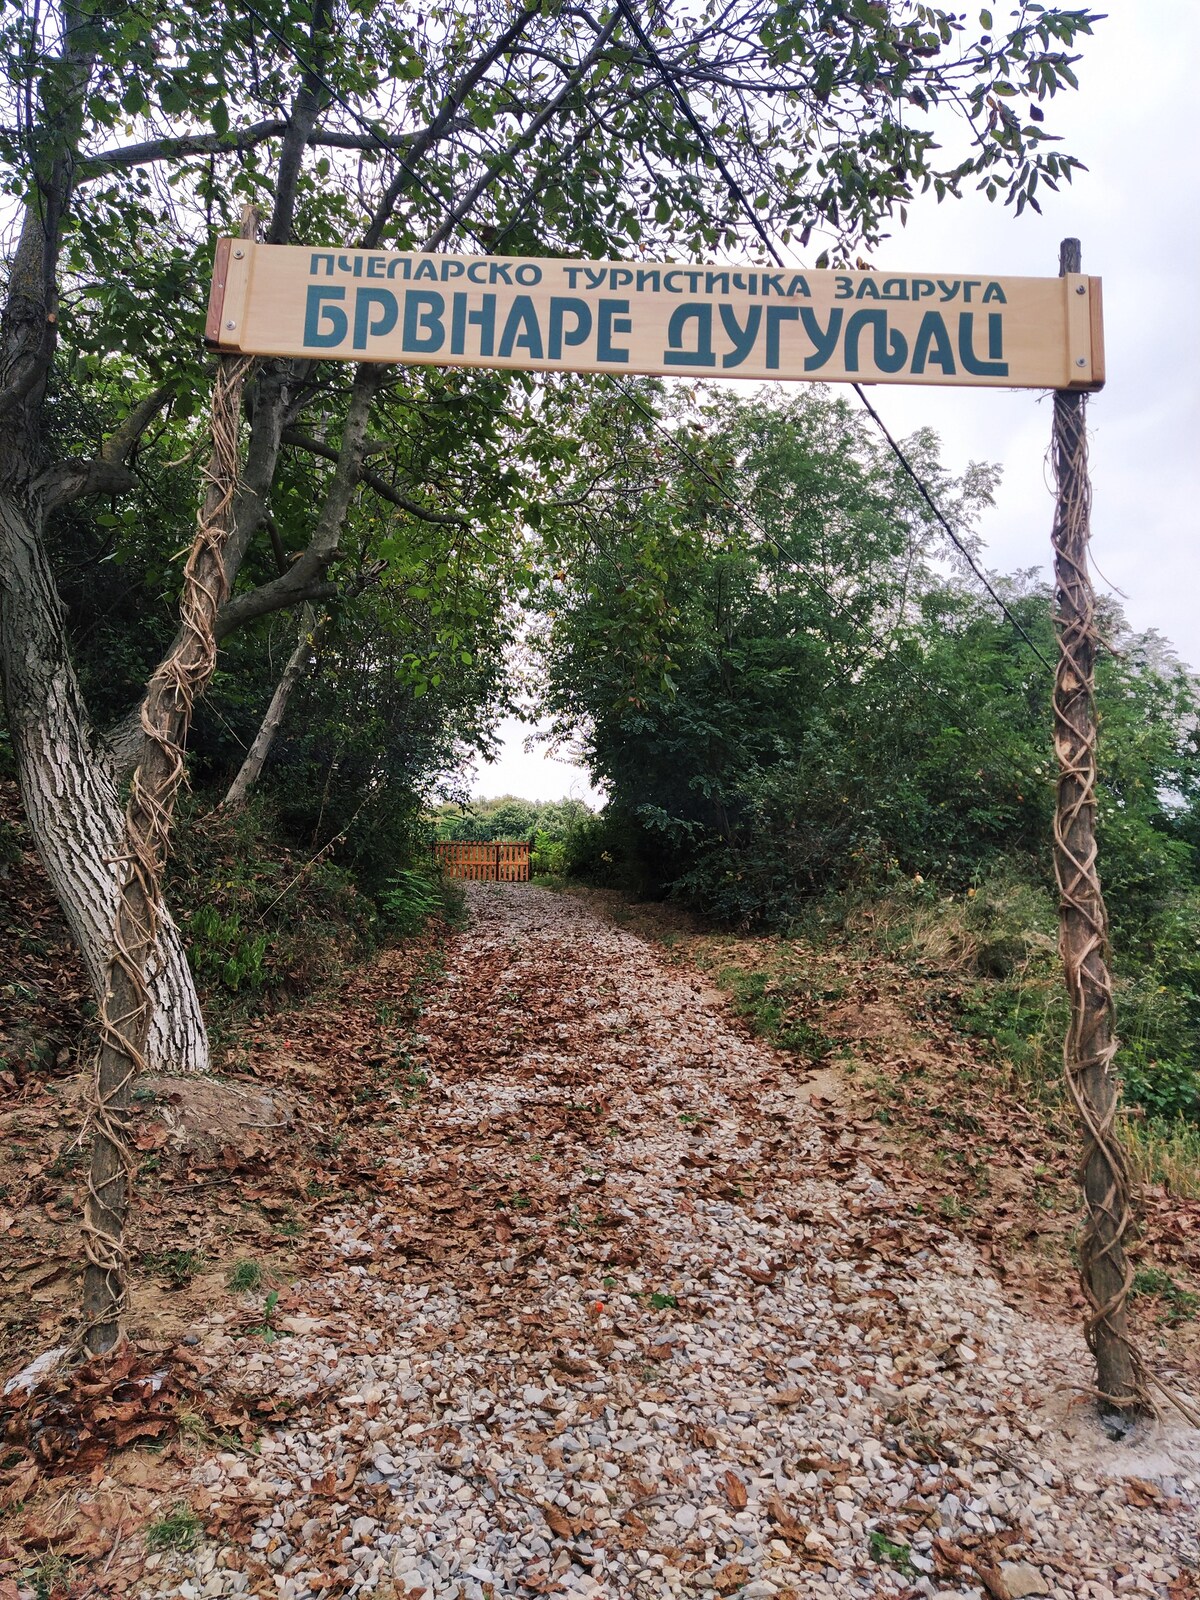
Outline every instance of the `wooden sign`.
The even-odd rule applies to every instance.
[[[1044,279],[775,269],[316,249],[221,240],[218,249],[205,336],[220,349],[290,357],[624,374],[1053,389],[1098,389],[1104,382],[1100,279],[1079,274]]]

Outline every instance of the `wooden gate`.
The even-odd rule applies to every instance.
[[[435,853],[445,875],[452,878],[482,881],[524,882],[530,879],[530,842],[494,842],[440,841],[434,844]]]

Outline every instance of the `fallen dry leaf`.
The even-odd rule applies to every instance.
[[[745,1509],[748,1502],[747,1490],[741,1478],[729,1468],[717,1479],[729,1504],[735,1511]]]
[[[553,1533],[560,1539],[567,1540],[574,1536],[575,1530],[569,1518],[559,1509],[552,1505],[539,1507],[547,1524]]]

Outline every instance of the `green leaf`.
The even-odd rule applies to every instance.
[[[121,103],[124,110],[133,116],[140,115],[147,106],[147,102],[143,86],[139,78],[134,77],[129,82],[122,97]]]

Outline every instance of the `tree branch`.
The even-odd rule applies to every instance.
[[[247,622],[306,599],[326,598],[337,591],[337,585],[325,586],[325,571],[338,554],[342,528],[361,472],[364,443],[370,411],[383,376],[383,370],[363,364],[357,368],[333,474],[309,545],[284,574],[225,602],[217,616],[216,635],[219,640]]]
[[[100,451],[100,459],[109,463],[126,463],[133,449],[149,424],[170,401],[174,392],[170,385],[161,385],[146,396],[132,408],[121,425],[104,441]]]
[[[123,171],[158,161],[190,156],[244,152],[285,132],[289,126],[289,119],[271,118],[225,134],[205,133],[169,135],[81,157],[77,182],[84,183],[117,171]]]
[[[286,244],[290,238],[305,147],[314,132],[320,108],[318,93],[322,81],[321,74],[327,42],[323,36],[328,16],[327,0],[316,0],[309,31],[314,59],[305,69],[300,88],[296,95],[280,155],[275,199],[266,239],[268,244]]]
[[[132,408],[122,424],[103,442],[98,457],[93,459],[79,458],[56,463],[37,478],[33,486],[47,515],[63,505],[84,497],[124,493],[134,486],[135,480],[128,466],[129,458],[145,429],[171,399],[174,390],[165,384],[153,391]]]
[[[460,202],[453,206],[443,222],[422,248],[426,251],[435,251],[443,245],[455,227],[470,211],[478,199],[519,152],[533,143],[540,132],[577,88],[600,57],[616,29],[621,13],[618,7],[598,34],[588,55],[567,78],[558,92],[510,144],[489,166]]]
[[[468,527],[468,519],[456,514],[435,512],[403,495],[372,469],[361,467],[358,476],[359,480],[388,502],[419,519],[431,524],[460,527]],[[311,454],[335,462],[340,458],[338,450],[293,428],[284,428],[281,442]]]
[[[413,139],[405,161],[384,194],[363,240],[363,248],[372,249],[377,247],[396,203],[406,184],[413,177],[413,167],[448,130],[455,113],[460,110],[466,99],[496,61],[513,46],[533,18],[540,14],[540,4],[524,6],[508,30],[486,49],[449,90],[431,123]]]
[[[287,132],[291,124],[290,119],[272,118],[224,134],[206,133],[168,135],[127,146],[113,148],[81,159],[77,183],[86,183],[115,172],[128,170],[160,161],[199,156],[243,153]],[[409,152],[416,141],[425,137],[423,133],[350,132],[340,129],[314,128],[304,141],[308,148],[331,148],[358,151],[388,151],[399,154]],[[473,125],[465,118],[447,125],[442,132],[457,132]]]

